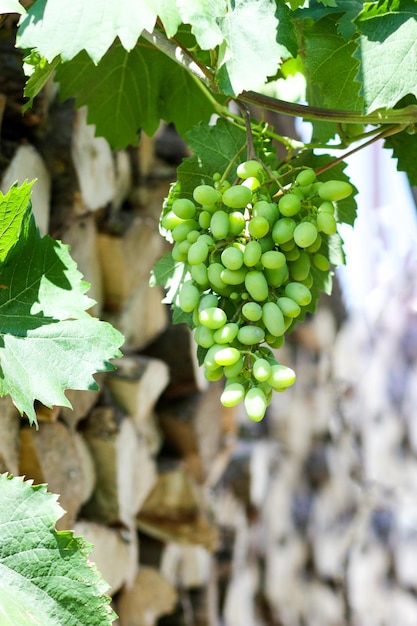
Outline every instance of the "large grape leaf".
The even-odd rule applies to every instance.
[[[26,12],[25,11],[24,7],[20,4],[18,0],[0,0],[0,14],[9,13],[14,13],[23,14]]]
[[[105,593],[108,587],[95,567],[87,560],[92,546],[79,537],[74,537],[73,531],[56,531],[55,522],[65,513],[57,502],[57,496],[47,492],[45,485],[34,485],[20,477],[12,477],[1,473],[0,478],[0,621],[3,626],[105,626],[110,626],[116,616],[109,605],[110,599]]]
[[[397,161],[397,169],[406,173],[411,186],[417,186],[417,134],[410,134],[406,129],[400,133],[387,137],[384,143],[385,148],[392,150],[392,155]]]
[[[373,111],[380,108],[393,108],[398,101],[409,93],[417,96],[417,68],[416,64],[417,50],[417,6],[415,0],[396,0],[392,2],[366,3],[363,11],[355,22],[360,31],[360,35],[355,56],[360,62],[360,70],[358,77],[363,84],[363,95],[367,112]]]
[[[0,396],[10,394],[18,410],[27,415],[31,423],[37,423],[33,403],[37,399],[47,406],[58,405],[72,407],[64,393],[64,389],[99,389],[92,375],[97,372],[114,369],[108,360],[121,355],[119,349],[123,342],[123,336],[109,324],[92,317],[86,312],[94,302],[85,295],[90,285],[84,281],[69,253],[69,247],[47,236],[41,238],[31,213],[30,194],[30,185],[26,183],[20,187],[12,187],[6,196],[0,195],[0,223],[6,224],[1,237],[10,242],[18,236],[14,245],[10,246],[0,265]],[[20,229],[12,222],[9,230],[5,215],[11,213],[14,205],[20,207]],[[21,209],[24,204],[27,210]]]
[[[86,53],[82,52],[72,61],[58,67],[57,79],[60,83],[60,94],[63,99],[75,96],[77,106],[88,105],[88,122],[95,125],[97,134],[106,138],[112,148],[120,148],[137,143],[139,130],[143,129],[147,134],[152,135],[162,119],[168,122],[174,122],[179,133],[183,134],[200,120],[209,119],[213,111],[212,105],[187,71],[156,49],[146,44],[139,44],[131,52],[127,52],[119,42],[115,42],[97,66],[94,64]]]

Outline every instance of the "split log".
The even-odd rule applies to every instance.
[[[141,432],[158,399],[168,383],[169,379],[168,366],[161,360],[138,355],[132,355],[113,360],[116,370],[108,374],[106,378],[106,384],[114,400],[126,414],[133,418],[137,428]]]
[[[165,304],[162,304],[163,292],[160,286],[150,287],[148,280],[146,278],[128,301],[125,306],[121,311],[117,312],[103,311],[102,317],[116,328],[124,335],[125,339],[122,349],[125,353],[142,350],[159,335],[164,331],[168,324],[167,309]]]
[[[163,241],[158,232],[156,223],[149,218],[137,216],[133,220],[129,218],[129,223],[123,227],[123,233],[101,232],[98,237],[100,261],[103,274],[103,282],[105,305],[109,311],[121,311],[144,281],[148,281],[151,270],[155,262],[162,254]]]
[[[81,434],[77,432],[73,434],[78,457],[80,461],[81,469],[83,480],[80,485],[80,494],[81,504],[86,503],[92,495],[96,482],[96,472],[93,458],[87,444]]]
[[[138,568],[138,544],[135,529],[120,529],[110,528],[96,523],[83,520],[78,520],[74,526],[74,535],[83,537],[87,541],[93,544],[93,548],[88,560],[94,562],[103,578],[110,588],[109,592],[112,596],[125,585],[130,588],[134,583]]]
[[[159,617],[163,615],[169,614],[173,611],[178,600],[178,594],[175,588],[154,568],[143,566],[139,570],[134,582],[131,588],[124,588],[118,596],[117,609],[119,616],[120,626],[155,626]]]
[[[18,411],[12,402],[10,396],[0,397],[0,473],[8,472],[16,476],[19,472],[19,432],[21,419]]]
[[[48,233],[49,227],[51,196],[51,178],[48,170],[41,155],[33,146],[26,144],[22,144],[17,149],[7,168],[2,177],[0,185],[0,191],[5,194],[16,181],[21,184],[25,181],[31,181],[37,179],[32,188],[31,200],[32,204],[32,210],[38,227],[42,236]]]
[[[62,529],[72,527],[82,503],[83,485],[84,478],[81,465],[73,435],[64,425],[58,422],[54,423],[45,422],[39,430],[27,427],[22,428],[20,432],[20,450],[19,473],[33,479],[36,484],[47,483],[49,491],[60,495],[60,503],[67,513],[57,522],[57,527]]]
[[[135,516],[155,481],[155,464],[148,451],[145,440],[139,436],[131,418],[117,415],[114,407],[98,406],[92,411],[87,419],[82,425],[82,432],[92,454],[96,469],[97,481],[92,496],[82,509],[82,515],[87,519],[113,525],[122,524],[129,528]]]

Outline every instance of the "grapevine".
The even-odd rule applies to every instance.
[[[285,337],[315,304],[321,286],[325,284],[332,271],[329,255],[329,240],[337,231],[337,203],[353,194],[353,187],[344,180],[320,180],[313,168],[300,166],[291,170],[291,181],[283,186],[280,179],[288,179],[288,164],[272,172],[253,152],[252,145],[247,160],[237,165],[235,181],[231,184],[227,179],[226,172],[215,172],[211,184],[199,184],[193,189],[192,198],[182,196],[177,185],[172,186],[161,216],[160,231],[172,245],[171,254],[173,262],[182,268],[182,278],[173,303],[189,316],[188,323],[194,330],[194,337],[206,378],[210,381],[224,380],[224,389],[220,399],[224,406],[231,407],[243,402],[248,417],[256,422],[263,418],[275,391],[282,392],[295,383],[296,377],[294,370],[278,361],[274,352],[284,344]]]

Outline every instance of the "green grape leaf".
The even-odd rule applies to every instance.
[[[123,336],[109,324],[92,317],[86,312],[94,302],[85,295],[90,285],[84,281],[69,253],[69,247],[47,236],[41,238],[30,210],[30,184],[25,184],[21,187],[12,187],[6,196],[0,197],[0,223],[6,224],[1,236],[6,242],[7,254],[3,255],[0,267],[0,397],[9,394],[20,413],[26,413],[30,423],[36,423],[36,416],[33,405],[36,399],[49,407],[53,405],[72,406],[64,394],[64,389],[98,389],[92,374],[114,368],[108,360],[121,355],[119,349],[123,342]],[[13,203],[18,207],[26,206],[26,212],[20,211],[20,229],[14,220],[7,229],[7,216]]]
[[[392,155],[397,161],[397,170],[402,171],[406,173],[411,186],[417,186],[417,134],[409,134],[407,130],[401,132],[386,138],[384,144],[384,148],[392,150]]]
[[[0,193],[0,263],[4,262],[6,258],[19,239],[20,235],[27,231],[31,208],[30,199],[32,183],[24,182],[18,191],[16,186],[12,188],[14,190],[6,194]]]
[[[358,78],[363,84],[362,92],[367,113],[382,108],[393,108],[398,101],[409,93],[417,96],[416,68],[417,44],[417,4],[412,0],[399,0],[395,2],[366,3],[363,11],[355,21],[360,33],[357,50],[353,54],[360,63]]]
[[[110,597],[105,594],[108,587],[95,566],[87,560],[93,546],[80,537],[74,537],[73,531],[57,531],[54,524],[65,513],[57,502],[57,496],[47,492],[46,485],[33,485],[31,481],[24,481],[22,477],[13,477],[1,473],[0,478],[0,599],[1,625],[6,626],[58,626],[62,624],[69,626],[110,626],[116,616],[110,607]]]
[[[297,12],[296,17],[302,19],[311,18],[316,22],[328,15],[337,14],[336,28],[339,33],[347,40],[353,37],[356,31],[356,27],[353,22],[363,8],[363,0],[337,0],[337,3],[324,5],[322,4],[312,3],[307,7]]]
[[[171,304],[177,300],[179,288],[183,282],[190,279],[189,268],[186,263],[178,262],[173,260],[171,253],[166,253],[155,263],[151,273],[150,284],[152,287],[158,284],[162,286],[166,289],[166,294],[162,302],[169,304]]]
[[[224,38],[221,28],[218,21],[225,16],[227,10],[226,3],[222,0],[177,0],[177,4],[183,23],[191,25],[191,30],[202,49],[212,49],[221,44]]]
[[[359,93],[360,85],[356,80],[359,68],[359,61],[352,56],[356,48],[355,40],[345,41],[343,37],[336,32],[335,16],[328,16],[317,22],[307,20],[303,30],[305,53],[305,69],[307,80],[307,98],[310,105],[336,109],[361,111],[363,107],[363,100]],[[314,123],[314,136],[325,141],[335,135],[337,129],[336,125],[328,123]]]
[[[39,94],[47,82],[53,75],[55,71],[61,62],[59,55],[49,63],[46,59],[39,56],[38,54],[34,53],[29,59],[25,59],[26,73],[30,67],[30,76],[24,87],[24,96],[28,98],[28,101],[22,106],[22,114],[31,107],[32,107],[34,98]]]
[[[18,0],[0,0],[0,14],[13,13],[24,14],[26,11],[24,7],[20,4]]]
[[[200,120],[209,119],[213,111],[212,105],[196,84],[188,72],[162,53],[146,44],[136,46],[131,52],[127,52],[119,42],[115,42],[97,66],[93,64],[86,53],[82,52],[70,62],[59,66],[56,79],[60,82],[60,94],[63,99],[75,96],[77,106],[88,105],[88,122],[96,126],[96,134],[105,137],[113,149],[126,147],[137,143],[140,128],[150,136],[156,131],[162,118],[168,122],[173,122],[181,135]]]
[[[147,5],[154,10],[155,14],[158,15],[162,23],[168,38],[174,37],[182,21],[179,9],[179,7],[175,5],[180,4],[179,0],[176,3],[171,0],[147,0]]]
[[[84,49],[94,63],[98,63],[118,36],[125,50],[131,50],[136,44],[143,29],[153,31],[157,15],[148,2],[132,2],[132,0],[120,0],[116,3],[112,0],[73,0],[65,5],[64,10],[61,0],[37,0],[28,10],[27,14],[21,18],[16,41],[18,47],[25,49],[34,48],[50,62],[59,54],[64,62],[71,60]]]

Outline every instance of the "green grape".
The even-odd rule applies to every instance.
[[[291,298],[284,296],[278,298],[276,302],[282,312],[284,316],[292,318],[298,317],[301,311],[300,306]]]
[[[206,379],[210,382],[214,382],[220,380],[223,376],[223,369],[222,367],[218,367],[218,368],[210,370],[205,369],[204,374]]]
[[[192,243],[188,251],[188,263],[191,265],[198,265],[204,262],[207,258],[209,251],[207,244],[203,241],[197,240],[196,242]]]
[[[302,248],[305,248],[313,244],[317,237],[318,232],[316,227],[313,223],[309,222],[302,222],[297,225],[294,231],[293,237],[296,244],[297,245]]]
[[[187,252],[182,252],[180,248],[178,243],[176,243],[173,247],[171,251],[171,255],[173,260],[176,262],[186,262],[187,260]]]
[[[186,239],[180,242],[176,242],[178,243],[178,249],[183,253],[187,255],[187,259],[188,257],[188,253],[189,249],[191,246],[190,242]]]
[[[313,277],[311,273],[309,273],[309,275],[302,281],[301,281],[303,285],[305,285],[310,290],[314,283]]]
[[[248,230],[251,236],[256,239],[259,239],[267,234],[269,230],[269,223],[267,219],[261,216],[257,216],[249,220],[248,226]]]
[[[262,167],[261,163],[255,160],[249,160],[239,164],[237,168],[237,176],[242,179],[247,179],[251,177],[258,177],[263,168]]]
[[[204,309],[211,307],[217,307],[218,303],[218,298],[215,294],[211,293],[210,293],[203,295],[200,300],[198,309],[201,311]]]
[[[302,250],[299,255],[298,259],[288,264],[290,276],[293,280],[298,281],[304,280],[308,276],[311,266],[310,257],[307,253]]]
[[[227,213],[222,210],[218,210],[212,215],[210,223],[210,228],[212,235],[215,239],[224,239],[228,235],[230,224],[229,217]]]
[[[278,305],[271,301],[264,303],[262,310],[262,320],[264,324],[267,331],[276,337],[283,335],[285,331],[284,317],[281,310]]]
[[[254,345],[262,342],[265,337],[265,333],[263,329],[257,326],[253,325],[244,325],[246,326],[241,326],[238,332],[237,338],[239,342],[245,345]]]
[[[280,245],[290,241],[293,239],[293,234],[296,227],[296,223],[293,219],[289,218],[280,218],[274,225],[272,231],[272,237],[275,243]]]
[[[184,220],[173,229],[172,233],[172,237],[174,241],[179,242],[186,240],[188,234],[193,230],[198,229],[198,222],[192,219]]]
[[[184,282],[179,293],[179,305],[181,309],[185,312],[192,312],[198,305],[200,298],[200,292],[198,288],[190,281]]]
[[[182,222],[182,219],[177,216],[173,211],[169,211],[168,213],[161,218],[161,226],[167,230],[172,231],[175,227],[176,226]]]
[[[213,248],[215,247],[215,243],[212,237],[209,235],[205,233],[200,235],[197,241],[204,241],[207,245],[209,249]]]
[[[334,216],[329,213],[322,212],[317,215],[317,226],[319,231],[323,232],[328,235],[331,235],[337,232],[337,224]]]
[[[213,330],[202,325],[196,327],[194,335],[194,338],[197,344],[202,347],[207,349],[214,345],[215,341],[214,336],[214,332]]]
[[[204,367],[208,372],[217,370],[219,366],[215,360],[215,356],[218,351],[223,349],[223,346],[219,346],[218,344],[213,344],[208,350],[204,358],[203,363]]]
[[[228,285],[222,280],[221,275],[225,268],[221,263],[210,263],[208,267],[208,278],[212,289],[220,295],[225,295],[230,294],[232,290],[231,286]]]
[[[252,195],[251,190],[246,187],[242,185],[234,185],[224,191],[222,196],[222,200],[225,205],[230,208],[236,209],[240,209],[245,207],[251,201]]]
[[[328,213],[332,215],[334,214],[335,210],[333,203],[329,201],[325,201],[319,205],[318,210],[319,212]]]
[[[258,421],[262,420],[265,414],[268,405],[267,400],[265,394],[262,389],[256,387],[252,387],[247,391],[245,395],[244,402],[245,409],[249,418],[254,421]]]
[[[260,243],[252,240],[247,243],[244,250],[243,254],[243,258],[244,264],[248,267],[254,267],[258,263],[261,258],[262,252],[262,248]]]
[[[271,250],[263,253],[261,258],[261,262],[264,268],[271,269],[278,269],[284,266],[286,262],[286,258],[284,254],[276,250]]]
[[[313,254],[319,250],[322,244],[322,239],[320,233],[318,233],[317,237],[313,244],[304,249],[308,252]]]
[[[237,236],[241,234],[244,229],[246,225],[246,221],[244,215],[238,211],[234,211],[229,214],[229,236]]]
[[[254,177],[250,177],[245,180],[244,181],[241,186],[242,186],[246,187],[252,191],[254,191],[259,188],[261,184],[258,178]]]
[[[295,242],[293,238],[279,245],[280,249],[287,254],[287,252],[297,249]]]
[[[212,306],[204,309],[200,310],[199,315],[199,320],[200,324],[212,329],[218,329],[225,325],[227,318],[225,312],[221,308]]]
[[[277,206],[275,203],[264,201],[266,200],[260,200],[253,205],[252,212],[253,217],[264,217],[268,222],[271,228],[279,218],[279,211]]]
[[[192,201],[184,198],[178,199],[173,202],[172,206],[172,210],[179,218],[186,219],[190,219],[194,217],[196,213],[196,207]]]
[[[245,318],[250,321],[259,321],[262,317],[262,307],[256,302],[249,301],[245,303],[242,307],[242,313]]]
[[[203,263],[199,263],[201,264],[191,266],[190,273],[192,278],[194,282],[198,284],[201,288],[206,289],[209,285],[207,266]]]
[[[331,180],[322,183],[318,190],[318,194],[322,200],[329,201],[338,201],[344,199],[348,197],[352,194],[353,190],[352,186],[348,182],[336,180]]]
[[[243,369],[244,365],[244,361],[242,357],[241,355],[239,359],[234,365],[225,366],[223,372],[224,372],[224,376],[229,379],[234,378],[235,378],[240,375]]]
[[[230,347],[225,347],[217,351],[214,356],[214,359],[217,364],[221,366],[229,366],[235,364],[239,360],[240,356],[240,352],[237,348],[228,346]]]
[[[299,198],[293,193],[285,193],[280,199],[278,203],[278,207],[281,214],[287,217],[291,217],[295,215],[300,211],[301,207],[301,203]]]
[[[294,301],[301,306],[306,306],[311,302],[312,298],[311,293],[307,287],[301,283],[297,282],[291,282],[286,285],[284,290],[286,296]]]
[[[262,252],[262,253],[266,252],[271,251],[275,248],[275,242],[273,241],[271,233],[268,233],[267,235],[259,239],[259,242],[261,246]]]
[[[221,262],[227,269],[232,270],[237,270],[241,268],[243,264],[243,253],[238,247],[230,246],[223,250],[221,257]]]
[[[308,186],[312,184],[315,180],[316,179],[316,175],[313,169],[309,168],[301,171],[296,177],[296,182],[301,186]]]
[[[202,205],[210,206],[214,205],[219,202],[220,202],[222,195],[218,190],[211,186],[202,184],[196,187],[193,192],[193,197],[195,201]]]
[[[286,261],[288,262],[292,262],[297,260],[300,256],[300,250],[295,244],[290,250],[286,251],[285,252]]]
[[[247,269],[243,267],[236,270],[233,270],[226,268],[221,272],[220,276],[222,281],[227,285],[231,285],[235,286],[244,283],[247,271]]]
[[[252,371],[255,379],[260,382],[267,381],[271,374],[271,365],[266,359],[262,358],[258,358],[254,363]]]
[[[238,324],[233,322],[229,322],[222,327],[218,329],[214,332],[214,341],[218,344],[223,344],[232,343],[237,336],[239,328]]]
[[[211,217],[212,214],[208,211],[204,210],[202,211],[201,211],[198,217],[198,222],[201,228],[207,231],[210,225]]]
[[[197,230],[193,230],[189,232],[187,236],[187,241],[191,244],[196,242],[200,236],[201,232]]]
[[[270,287],[275,288],[279,287],[288,280],[289,274],[288,270],[288,266],[286,264],[282,267],[277,269],[270,269],[268,268],[264,269],[264,274],[268,284]]]
[[[329,261],[323,254],[317,253],[313,255],[313,264],[319,269],[323,271],[328,271],[330,267],[330,265]]]
[[[284,335],[278,336],[280,337],[275,337],[271,335],[269,340],[268,341],[268,345],[272,348],[277,349],[281,348],[284,344],[285,340]]]
[[[267,280],[262,272],[254,270],[247,271],[245,278],[245,286],[247,291],[252,298],[256,301],[262,301],[267,299],[269,291]]]
[[[227,385],[221,395],[220,400],[221,404],[226,407],[232,407],[237,405],[244,399],[245,395],[245,390],[242,384],[235,382]]]
[[[271,374],[267,381],[273,389],[278,390],[284,389],[290,386],[295,382],[296,376],[294,370],[284,365],[278,363],[274,365],[273,364],[271,370]]]

